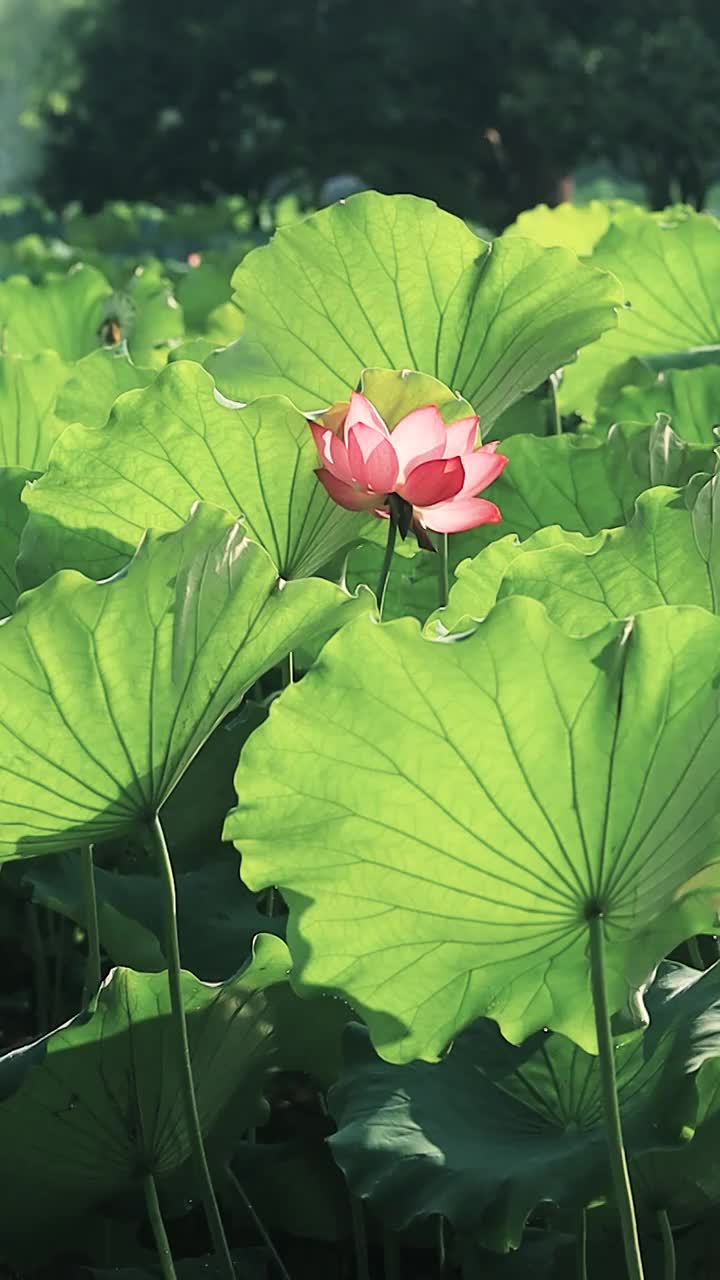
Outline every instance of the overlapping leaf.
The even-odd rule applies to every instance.
[[[491,245],[478,239],[461,221],[422,199],[366,192],[277,232],[271,244],[246,256],[234,276],[235,299],[245,313],[245,330],[238,342],[207,360],[222,392],[242,401],[267,393],[286,394],[304,410],[314,410],[348,397],[366,366],[409,368],[432,374],[459,392],[475,406],[486,432],[502,412],[615,322],[615,308],[623,299],[616,280],[579,264],[575,256],[562,249],[547,250],[522,238],[502,239]]]
[[[439,1213],[487,1247],[503,1251],[520,1246],[527,1218],[541,1201],[553,1201],[564,1210],[579,1210],[611,1193],[598,1058],[590,1056],[562,1036],[540,1032],[517,1049],[501,1039],[494,1024],[481,1019],[460,1035],[449,1054],[440,1064],[391,1065],[376,1057],[365,1029],[354,1025],[346,1035],[346,1070],[329,1099],[339,1129],[329,1143],[355,1194],[363,1197],[397,1231],[418,1219]],[[616,1048],[618,1091],[626,1148],[631,1158],[664,1146],[681,1148],[662,1156],[668,1170],[689,1155],[686,1140],[696,1122],[706,1067],[716,1087],[720,1060],[720,973],[717,966],[703,975],[680,966],[666,965],[647,997],[652,1013],[652,1034]]]
[[[0,328],[3,334],[3,348],[6,352],[29,357],[48,350],[55,351],[63,361],[75,362],[100,347],[117,345],[118,341],[126,341],[132,355],[141,366],[149,363],[160,368],[167,359],[168,344],[181,338],[183,333],[182,312],[165,281],[154,273],[138,269],[122,289],[114,292],[106,278],[93,267],[78,264],[64,276],[55,276],[36,286],[27,277],[16,276],[0,284]]]
[[[695,358],[704,363],[713,353],[702,350],[720,344],[720,228],[715,220],[697,212],[671,217],[665,221],[636,209],[618,217],[593,252],[591,263],[615,274],[624,286],[630,307],[619,312],[618,324],[579,356],[577,363],[566,369],[560,391],[561,402],[566,412],[577,411],[592,421],[603,386],[612,371],[634,357],[662,357],[661,366],[672,367],[678,363],[678,353],[695,352]]]
[[[51,1235],[54,1222],[83,1218],[92,1209],[138,1185],[146,1169],[162,1180],[187,1162],[189,1151],[166,976],[115,969],[100,990],[95,1007],[44,1038],[0,1058],[0,1138],[3,1191],[0,1220],[5,1251],[21,1249],[39,1228]],[[244,1113],[246,1126],[262,1116],[261,1078],[272,1053],[272,1027],[267,1014],[267,990],[284,982],[289,957],[281,940],[262,935],[249,968],[223,985],[206,985],[186,972],[181,978],[201,1126],[205,1134],[212,1130],[232,1098],[234,1114]]]
[[[126,573],[99,584],[71,572],[60,574],[22,599],[15,615],[0,628],[0,859],[61,850],[126,831],[158,809],[217,724],[238,703],[252,682],[315,629],[336,624],[337,611],[367,608],[363,600],[353,601],[339,588],[321,579],[282,585],[264,549],[246,539],[242,526],[217,508],[198,506],[185,526],[170,535],[148,535]]]
[[[215,393],[211,377],[198,365],[183,361],[168,366],[150,387],[121,398],[104,429],[70,426],[54,452],[50,472],[26,497],[31,514],[19,570],[26,585],[33,585],[61,567],[74,567],[96,578],[109,575],[125,564],[145,527],[167,531],[181,526],[195,500],[209,501],[243,517],[247,532],[266,549],[284,578],[309,576],[360,534],[368,522],[364,515],[339,509],[316,480],[317,454],[306,418],[283,397],[264,397],[244,407],[226,404]]]
[[[714,429],[720,425],[720,368],[715,364],[693,369],[676,369],[656,374],[647,368],[639,385],[630,384],[613,393],[608,394],[599,404],[596,420],[600,425],[628,421],[652,421],[657,413],[667,414],[675,432],[682,440],[708,445],[716,443]]]
[[[147,386],[155,376],[153,370],[140,368],[131,361],[125,350],[115,348],[99,348],[80,360],[70,374],[58,397],[55,414],[63,421],[63,428],[69,423],[80,423],[87,427],[103,427],[116,399],[125,392]]]
[[[54,352],[48,351],[28,359],[10,355],[0,356],[0,465],[41,471],[45,469],[51,448],[66,425],[55,414],[55,401],[68,376],[68,368]]]
[[[450,537],[449,560],[452,571],[471,559],[477,566],[473,590],[481,577],[484,606],[473,601],[474,616],[481,618],[494,602],[506,564],[517,552],[517,539],[532,539],[532,547],[546,546],[556,541],[576,541],[574,537],[563,538],[562,533],[591,535],[629,520],[638,496],[652,485],[685,483],[693,475],[715,467],[714,449],[680,441],[662,420],[653,428],[631,423],[615,429],[604,440],[588,434],[546,438],[520,436],[504,441],[501,448],[511,461],[502,476],[486,493],[501,508],[502,522]],[[433,558],[424,553],[407,562],[396,559],[387,593],[384,616],[389,618],[411,615],[424,622],[438,603],[437,566]],[[375,588],[383,554],[379,547],[364,546],[349,555],[347,581],[352,588],[363,582]],[[455,587],[454,618],[460,605]],[[511,544],[506,536],[512,532],[517,536]],[[552,534],[541,532],[556,527]]]
[[[694,604],[716,613],[720,612],[720,511],[718,501],[718,476],[714,477],[699,488],[693,483],[684,491],[661,486],[641,494],[629,526],[605,531],[592,538],[569,536],[557,528],[544,530],[521,544],[506,538],[459,567],[447,608],[433,617],[449,631],[465,628],[473,618],[484,617],[496,599],[516,594],[541,600],[554,620],[572,635],[588,635],[612,620],[665,604]]]
[[[515,222],[503,232],[506,237],[520,235],[536,241],[546,247],[560,246],[571,250],[579,256],[589,256],[610,227],[613,213],[622,202],[607,202],[593,199],[584,207],[565,202],[552,208],[542,204],[520,213]]]
[[[13,611],[18,593],[16,566],[22,532],[26,524],[27,510],[20,498],[27,482],[37,477],[38,473],[15,467],[2,467],[0,471],[0,617],[5,617]]]
[[[228,819],[225,830],[243,852],[243,877],[253,890],[277,883],[291,906],[289,937],[299,987],[336,989],[361,1011],[379,1052],[394,1061],[437,1057],[459,1030],[484,1013],[497,1021],[507,1038],[517,1042],[544,1025],[561,1031],[585,1048],[595,1044],[588,976],[587,913],[602,908],[608,944],[608,983],[614,1011],[668,949],[692,933],[711,928],[720,874],[717,864],[720,790],[720,620],[697,608],[655,609],[583,639],[567,638],[535,600],[504,600],[473,635],[447,644],[425,640],[410,620],[379,626],[360,620],[333,638],[301,685],[285,692],[245,750],[235,779],[241,803]]]

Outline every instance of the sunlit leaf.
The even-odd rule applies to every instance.
[[[54,352],[48,351],[28,359],[10,355],[0,356],[0,465],[7,467],[21,467],[40,472],[46,468],[50,450],[65,426],[55,413],[56,399],[68,375],[68,368]]]
[[[459,1030],[481,1015],[490,1015],[513,1042],[547,1025],[589,1049],[596,1045],[588,969],[588,913],[603,909],[610,1001],[616,1011],[664,954],[688,935],[712,928],[720,871],[715,864],[720,820],[720,620],[698,608],[654,609],[581,640],[565,636],[536,601],[515,598],[500,603],[472,635],[450,643],[423,638],[412,620],[381,625],[361,619],[335,636],[301,684],[285,691],[243,752],[236,779],[240,805],[228,817],[226,833],[243,852],[243,879],[254,890],[276,883],[290,905],[289,941],[299,990],[335,989],[362,1013],[379,1053],[393,1061],[438,1057]]]
[[[210,375],[200,366],[184,360],[168,366],[150,387],[121,398],[103,430],[76,425],[67,429],[54,452],[49,474],[27,496],[30,518],[20,568],[24,584],[33,585],[61,567],[72,567],[97,578],[109,575],[126,563],[144,529],[174,530],[184,522],[195,500],[208,501],[243,517],[248,534],[264,546],[284,578],[310,576],[344,546],[356,539],[369,521],[366,516],[337,507],[317,480],[318,456],[306,418],[284,397],[264,397],[244,407],[229,405],[216,395]]]
[[[127,571],[98,584],[69,571],[23,597],[16,613],[0,630],[0,859],[58,851],[113,836],[147,820],[164,801],[212,731],[260,675],[315,629],[336,625],[337,609],[366,610],[365,600],[352,601],[340,588],[320,579],[281,585],[267,553],[245,537],[242,526],[217,508],[197,506],[187,524],[171,535],[148,534]]]
[[[265,393],[287,394],[301,409],[314,410],[347,397],[365,367],[411,368],[436,376],[474,404],[486,433],[502,412],[615,322],[615,308],[623,297],[615,279],[579,264],[575,256],[562,249],[546,250],[525,238],[500,239],[491,245],[478,239],[463,222],[421,198],[364,192],[277,232],[270,245],[247,255],[233,277],[236,301],[246,315],[243,337],[207,361],[223,393],[244,401]]]
[[[720,344],[720,227],[715,220],[701,213],[689,213],[663,221],[636,208],[616,219],[591,256],[592,265],[614,273],[624,286],[629,306],[619,312],[617,327],[586,349],[573,366],[566,368],[559,394],[565,412],[577,411],[592,421],[603,384],[614,369],[633,357],[663,357],[659,367],[672,367],[678,363],[672,354],[695,351],[695,362],[705,363],[708,357],[703,349]]]

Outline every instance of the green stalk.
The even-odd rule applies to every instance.
[[[562,419],[559,407],[557,391],[557,380],[555,374],[551,374],[548,380],[550,392],[550,396],[553,426],[553,433],[559,436],[563,434]]]
[[[369,1258],[364,1209],[363,1202],[350,1193],[352,1232],[356,1263],[355,1273],[357,1280],[371,1280],[371,1275],[369,1267]]]
[[[401,1280],[400,1251],[397,1236],[387,1228],[383,1233],[383,1272],[384,1280]]]
[[[147,1173],[143,1179],[143,1187],[147,1211],[158,1255],[163,1280],[177,1280],[173,1259],[160,1207],[155,1181],[152,1173]]]
[[[599,1053],[599,1061],[604,1118],[613,1186],[621,1225],[627,1269],[630,1280],[644,1280],[644,1274],[633,1198],[624,1146],[617,1090],[614,1051],[611,1028],[604,958],[605,942],[603,914],[598,912],[588,917],[590,939],[591,985]]]
[[[198,1112],[181,984],[181,968],[177,916],[176,889],[172,865],[160,819],[156,814],[149,824],[150,837],[160,874],[160,880],[164,895],[165,925],[165,949],[172,1017],[177,1041],[177,1061],[189,1140],[208,1225],[216,1254],[222,1271],[228,1280],[237,1280],[218,1205],[206,1156]]]
[[[445,1221],[443,1215],[438,1215],[437,1220],[437,1245],[438,1267],[438,1273],[441,1279],[449,1275],[445,1230]]]
[[[229,1182],[233,1189],[241,1200],[245,1209],[251,1218],[258,1232],[271,1256],[276,1267],[283,1280],[292,1280],[265,1226],[244,1189],[241,1183],[228,1163],[224,1168]]]
[[[662,1209],[656,1213],[662,1239],[664,1264],[663,1269],[663,1280],[676,1280],[676,1258],[673,1234],[667,1211]]]
[[[94,872],[93,845],[91,844],[82,849],[80,853],[87,943],[87,956],[85,980],[83,994],[83,1003],[86,1007],[92,998],[96,995],[102,981],[101,959],[96,890]]]
[[[584,1206],[580,1214],[576,1239],[577,1251],[577,1274],[578,1280],[588,1280],[587,1263],[587,1211]]]
[[[447,607],[449,591],[449,567],[448,562],[449,536],[447,533],[439,534],[438,551],[439,604],[441,608]]]
[[[380,618],[382,619],[386,592],[393,556],[397,532],[397,524],[395,516],[391,513],[388,523],[388,534],[385,552],[376,594]]]

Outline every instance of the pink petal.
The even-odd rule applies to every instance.
[[[446,438],[443,457],[461,456],[475,449],[477,438],[479,420],[477,415],[459,420],[447,426],[445,430]]]
[[[487,523],[499,523],[502,519],[500,511],[496,505],[484,499],[476,498],[458,498],[424,509],[420,512],[423,521],[428,528],[441,533],[451,533],[465,531]]]
[[[464,482],[464,468],[461,460],[457,457],[449,459],[440,459],[423,462],[412,470],[403,484],[397,487],[397,493],[413,506],[424,507],[446,502],[460,492]]]
[[[391,437],[402,473],[406,475],[412,467],[422,462],[442,457],[448,431],[436,406],[431,405],[412,411],[399,421],[391,433]]]
[[[326,469],[322,468],[316,471],[317,478],[323,485],[331,498],[340,506],[346,509],[355,511],[370,510],[377,506],[377,494],[371,493],[354,488],[350,485],[343,482]]]
[[[507,464],[508,460],[506,456],[494,452],[494,450],[487,451],[481,449],[464,456],[462,460],[465,472],[465,480],[460,493],[461,498],[473,496],[493,482],[502,472]]]
[[[348,429],[357,424],[371,425],[381,431],[383,435],[388,436],[387,426],[371,402],[361,393],[353,392],[350,399],[349,408],[345,420],[346,442]]]
[[[332,431],[312,422],[310,426],[315,444],[321,461],[326,469],[338,478],[348,484],[353,480],[346,447],[342,440],[335,436]]]
[[[367,461],[371,453],[382,443],[390,444],[389,437],[379,432],[375,427],[362,424],[356,424],[346,431],[346,441],[350,466],[355,480],[363,484],[365,483],[365,470]]]
[[[398,475],[398,463],[395,451],[389,439],[382,439],[368,457],[365,464],[365,482],[368,488],[376,494],[390,494],[394,489]]]

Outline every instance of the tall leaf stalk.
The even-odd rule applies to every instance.
[[[149,824],[150,839],[159,870],[164,900],[165,924],[165,947],[172,1018],[174,1023],[177,1045],[177,1056],[188,1135],[205,1212],[214,1248],[223,1275],[229,1280],[235,1280],[235,1272],[207,1160],[200,1123],[195,1090],[181,983],[181,969],[177,914],[176,890],[172,864],[159,817],[155,815]]]
[[[616,1077],[614,1050],[611,1027],[605,968],[605,943],[603,912],[596,911],[588,917],[590,940],[591,984],[598,1044],[602,1099],[613,1186],[621,1225],[627,1269],[630,1280],[645,1280],[634,1204],[623,1138]]]

